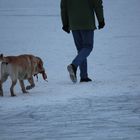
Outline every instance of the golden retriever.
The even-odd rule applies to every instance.
[[[28,54],[25,54],[17,56],[8,56],[4,57],[2,53],[0,56],[0,96],[3,96],[3,90],[2,86],[3,82],[5,82],[8,78],[8,76],[10,76],[12,83],[10,89],[11,96],[16,96],[14,92],[14,87],[16,84],[18,79],[20,84],[22,92],[25,93],[29,93],[25,90],[28,90],[34,87],[35,87],[35,85],[33,77],[34,76],[40,73],[41,74],[42,74],[44,80],[48,79],[47,78],[47,75],[43,66],[43,62],[42,59],[36,56]],[[29,81],[30,85],[26,86],[26,89],[23,81],[27,79]]]

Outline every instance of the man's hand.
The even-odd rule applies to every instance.
[[[98,29],[100,29],[104,28],[105,24],[104,19],[101,23],[100,21],[99,24]]]
[[[70,31],[68,27],[69,26],[63,26],[62,28],[65,32],[70,33]]]

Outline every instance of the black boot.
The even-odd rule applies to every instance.
[[[70,77],[70,78],[74,84],[75,83],[77,82],[77,75],[76,77],[77,68],[72,64],[71,64],[67,66],[67,69],[69,73]]]
[[[92,80],[91,79],[87,77],[88,78],[82,78],[81,77],[80,82],[91,82]]]

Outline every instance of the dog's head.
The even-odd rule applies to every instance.
[[[47,79],[47,75],[45,71],[45,68],[43,66],[43,62],[41,58],[39,57],[35,57],[36,61],[34,62],[36,62],[35,71],[35,75],[40,74],[38,73],[42,74],[43,79],[46,80]]]

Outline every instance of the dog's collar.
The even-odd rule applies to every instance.
[[[42,71],[38,73],[44,74],[45,72],[46,71]]]

